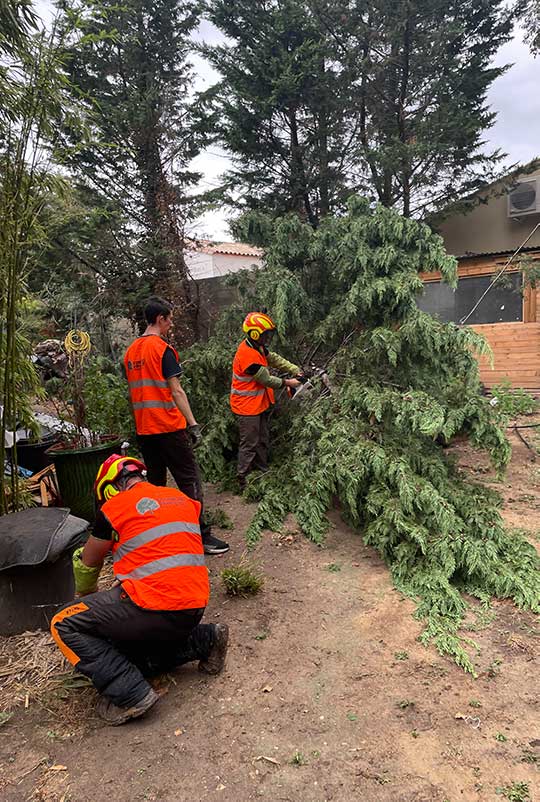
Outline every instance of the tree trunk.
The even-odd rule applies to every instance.
[[[151,248],[147,267],[153,292],[164,296],[176,306],[176,311],[173,337],[176,344],[183,346],[192,344],[199,336],[198,311],[191,289],[188,270],[185,262],[183,228],[179,214],[175,188],[171,184],[163,170],[159,140],[159,111],[152,101],[152,65],[148,63],[144,47],[144,24],[140,15],[138,25],[141,37],[141,62],[147,66],[140,69],[139,92],[142,102],[147,108],[146,125],[141,128],[136,145],[136,162],[144,193],[146,227]]]
[[[318,139],[319,155],[319,194],[320,198],[319,207],[319,213],[320,217],[324,217],[328,215],[330,210],[329,187],[329,168],[328,145],[328,112],[325,102],[321,102],[319,108],[318,121],[319,135]],[[321,58],[320,69],[320,81],[326,96],[325,75],[325,63],[324,58]]]
[[[296,118],[296,110],[291,108],[288,113],[288,118],[290,130],[291,156],[291,193],[292,205],[295,211],[298,211],[301,217],[308,220],[311,225],[316,228],[318,224],[318,219],[314,212],[310,201],[302,155],[299,142],[297,121]]]
[[[410,57],[412,46],[412,33],[413,25],[411,4],[407,1],[406,10],[407,16],[403,34],[403,48],[401,74],[401,80],[398,111],[398,126],[399,136],[403,149],[401,177],[402,189],[403,213],[405,217],[410,217],[410,180],[411,176],[410,161],[408,153],[408,135],[406,123],[406,108],[410,68]]]

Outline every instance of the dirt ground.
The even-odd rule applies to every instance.
[[[414,605],[394,590],[381,559],[333,514],[334,525],[323,549],[310,543],[289,523],[281,534],[268,533],[251,556],[267,577],[263,592],[251,599],[227,598],[218,575],[223,568],[238,561],[252,508],[237,497],[208,491],[209,507],[221,507],[235,523],[234,531],[225,533],[231,544],[230,554],[209,560],[213,592],[206,620],[228,622],[232,639],[226,671],[216,678],[201,676],[193,664],[159,680],[157,686],[164,696],[147,717],[120,728],[107,728],[93,715],[94,691],[77,689],[61,697],[31,698],[0,729],[0,786],[3,802],[136,802],[140,800],[242,802],[261,800],[268,802],[486,802],[499,799],[540,801],[539,633],[537,620],[506,602],[495,603],[491,612],[473,615],[470,635],[479,645],[476,680],[417,640],[422,628],[413,617]],[[527,528],[537,546],[540,527],[540,460],[532,462],[529,450],[513,435],[514,456],[506,481],[494,484],[505,497],[504,515],[510,526]],[[493,482],[484,461],[468,447],[460,447],[461,461],[478,480]]]

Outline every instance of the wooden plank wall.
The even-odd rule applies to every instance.
[[[523,301],[523,322],[474,325],[474,329],[486,337],[493,351],[493,367],[485,357],[480,359],[480,373],[482,382],[489,388],[504,379],[509,379],[513,386],[524,388],[540,396],[540,286],[537,290],[525,289]],[[458,272],[459,277],[468,277],[495,274],[501,270],[508,260],[508,256],[487,256],[483,257],[465,258],[459,261]],[[421,279],[426,282],[441,280],[440,273],[421,273]],[[527,253],[525,259],[540,260],[540,252]],[[515,272],[517,268],[512,265],[507,272]]]
[[[540,323],[528,323],[504,323],[476,325],[471,328],[483,335],[489,343],[492,349],[494,359],[492,368],[489,361],[486,357],[482,357],[479,362],[481,380],[486,387],[490,387],[504,379],[509,379],[514,387],[522,387],[540,394]]]

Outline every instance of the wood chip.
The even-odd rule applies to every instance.
[[[265,693],[270,693],[273,689],[273,687],[269,685],[267,685],[262,688],[262,692]]]
[[[67,766],[60,764],[56,764],[52,766],[51,766],[49,770],[52,771],[67,771]]]
[[[263,755],[261,755],[257,757],[256,756],[255,761],[265,761],[274,765],[280,765],[279,761],[271,757]]]

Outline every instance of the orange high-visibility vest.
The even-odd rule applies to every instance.
[[[253,377],[245,372],[250,365],[257,364],[267,367],[268,363],[265,354],[255,348],[250,347],[244,339],[238,348],[233,361],[232,372],[232,381],[230,397],[230,405],[233,412],[238,415],[257,415],[263,413],[274,401],[274,390],[266,387],[255,381]]]
[[[186,428],[186,420],[175,404],[171,391],[162,373],[162,357],[168,345],[159,335],[140,336],[128,347],[124,359],[124,363],[135,420],[137,434],[144,435],[171,432]],[[173,350],[177,358],[177,353]]]
[[[206,607],[209,596],[209,583],[199,523],[201,505],[175,488],[159,487],[146,482],[140,482],[105,502],[102,511],[119,537],[112,545],[114,573],[133,602],[143,608],[153,610],[180,610]]]

